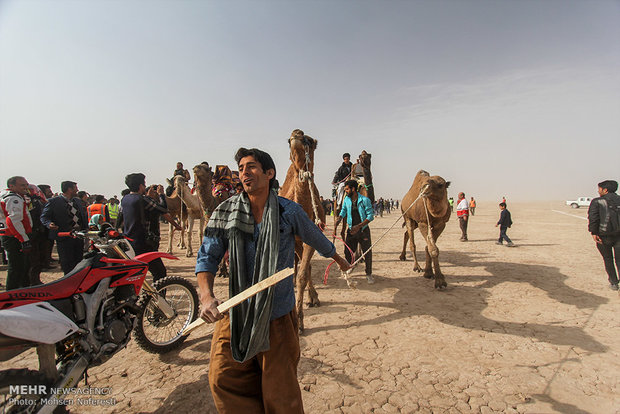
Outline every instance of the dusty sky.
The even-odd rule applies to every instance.
[[[582,195],[595,195],[597,181],[620,178],[620,2],[616,1],[168,1],[0,1],[0,182],[13,175],[22,175],[35,184],[48,183],[57,191],[62,180],[77,180],[81,189],[109,196],[120,193],[126,173],[145,172],[149,183],[162,183],[180,160],[189,168],[202,161],[233,166],[233,154],[239,146],[262,148],[274,156],[281,182],[289,165],[287,138],[298,127],[319,141],[316,157],[316,180],[322,195],[330,195],[331,181],[345,151],[357,155],[364,149],[372,154],[376,195],[401,199],[421,167],[452,182],[451,195],[461,190],[482,200],[565,199]]]

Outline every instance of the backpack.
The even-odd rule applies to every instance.
[[[603,235],[620,235],[620,205],[605,199],[601,198],[598,202],[602,205],[606,212],[605,218],[604,222],[600,222],[600,233]]]

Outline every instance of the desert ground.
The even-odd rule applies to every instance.
[[[449,287],[443,291],[434,290],[432,282],[413,272],[410,254],[406,262],[399,261],[403,232],[399,223],[378,243],[373,252],[375,284],[368,285],[361,265],[352,273],[358,284],[356,291],[348,288],[334,265],[326,285],[321,284],[328,259],[316,256],[313,262],[313,277],[323,306],[306,310],[305,331],[300,338],[302,352],[298,375],[306,413],[420,412],[425,413],[620,413],[620,295],[609,289],[602,260],[586,228],[586,209],[570,209],[561,202],[508,203],[514,223],[508,233],[517,246],[513,248],[495,245],[499,231],[495,226],[499,213],[496,202],[480,202],[469,226],[469,242],[459,242],[460,231],[454,214],[439,240],[440,262]],[[210,327],[203,327],[191,334],[181,349],[162,356],[146,353],[132,342],[109,361],[88,371],[90,387],[110,387],[117,404],[109,407],[87,406],[69,408],[71,412],[158,413],[215,413],[208,383]],[[174,248],[181,261],[167,261],[169,274],[182,276],[194,281],[195,258],[185,258],[184,251]],[[375,241],[399,218],[394,212],[371,222],[372,236]],[[0,369],[15,367],[36,367],[36,354],[29,352],[0,365]],[[227,279],[218,278],[215,283],[221,299],[227,298]],[[416,230],[419,260],[423,261],[423,239]],[[61,273],[44,273],[44,281],[56,280]],[[0,267],[0,282],[5,283],[6,268]]]

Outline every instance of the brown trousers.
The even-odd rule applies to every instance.
[[[298,331],[298,320],[295,309],[288,314],[270,322],[270,349],[257,355],[244,363],[239,363],[233,359],[230,346],[230,322],[228,314],[215,325],[212,341],[209,372],[209,381],[215,405],[219,413],[263,413],[270,414],[279,413],[286,414],[303,413],[303,404],[297,376],[297,368],[300,357],[300,351]]]

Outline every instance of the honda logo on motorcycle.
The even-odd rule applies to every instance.
[[[14,293],[9,293],[9,299],[22,299],[43,298],[53,296],[51,293],[47,292],[18,292]]]

